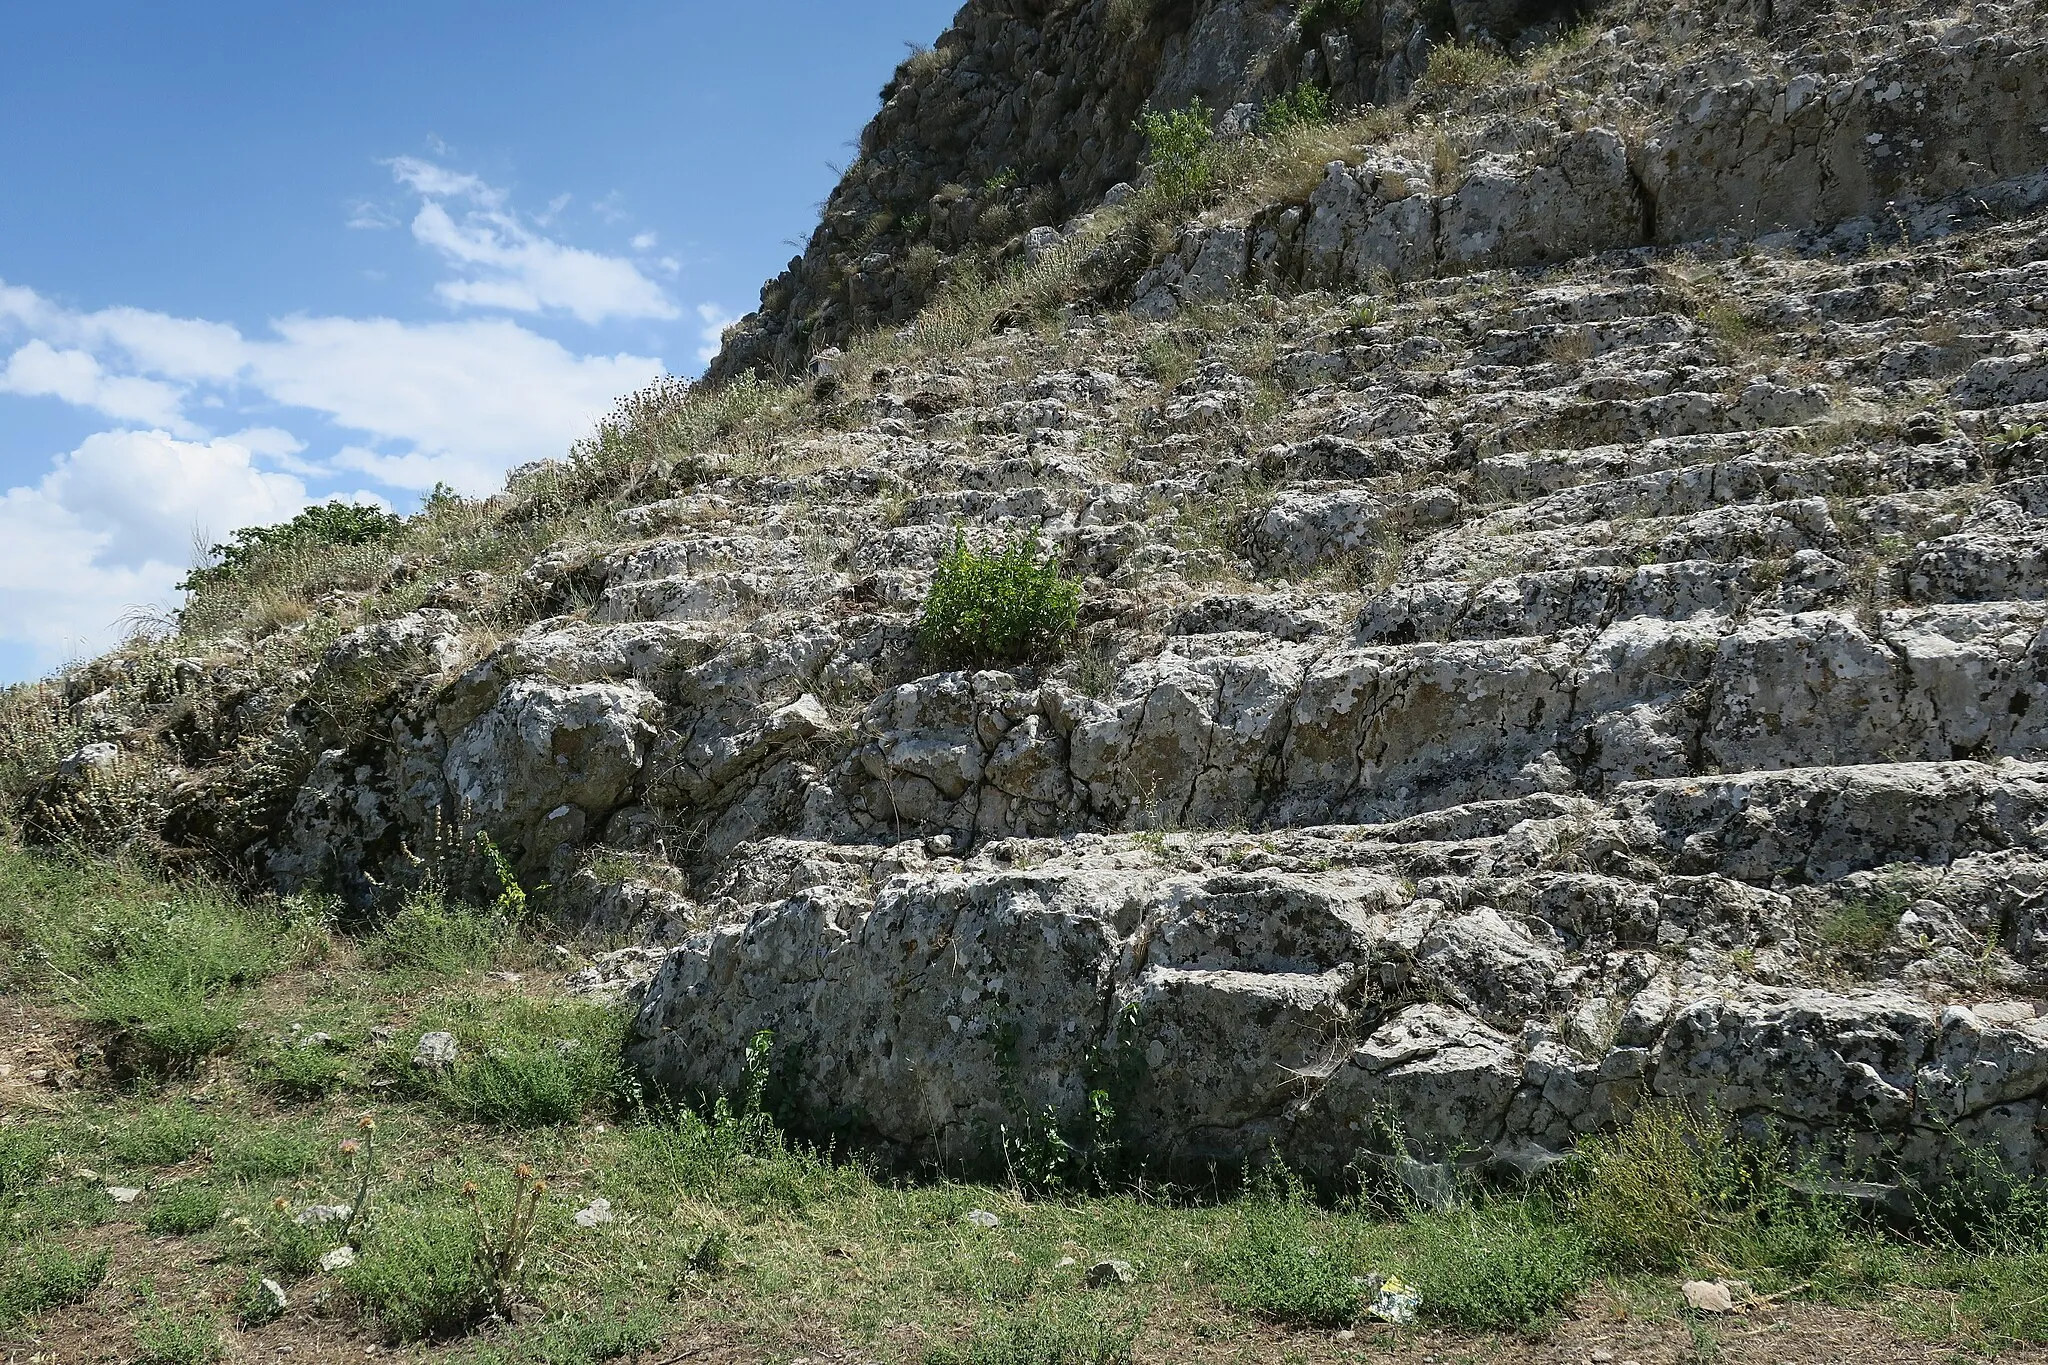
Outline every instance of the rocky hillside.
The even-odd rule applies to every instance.
[[[2041,5],[1610,5],[1579,17],[1498,5],[980,0],[898,74],[811,246],[731,336],[713,385],[644,392],[564,461],[521,471],[495,500],[442,500],[387,536],[344,545],[290,536],[201,583],[175,629],[8,698],[2,771],[28,838],[139,846],[378,913],[420,886],[473,884],[499,851],[564,921],[617,945],[587,980],[636,992],[630,1057],[647,1078],[696,1095],[743,1086],[750,1040],[772,1030],[779,1087],[809,1123],[920,1160],[985,1161],[1008,1141],[1120,1142],[1167,1169],[1281,1156],[1328,1179],[1376,1144],[1530,1170],[1655,1094],[1826,1143],[1861,1166],[1935,1168],[1966,1144],[2048,1174],[2048,44]],[[963,532],[971,545],[1035,540],[1081,588],[1072,636],[1005,668],[960,668],[917,629],[935,568]],[[1144,138],[1132,121],[1200,100],[1199,136]]]

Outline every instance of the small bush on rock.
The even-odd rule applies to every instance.
[[[1137,122],[1147,141],[1146,160],[1159,190],[1174,200],[1194,200],[1207,192],[1216,179],[1212,155],[1216,141],[1210,112],[1198,98],[1184,109],[1164,112],[1147,109]]]
[[[957,668],[1025,662],[1057,656],[1077,624],[1079,585],[1062,574],[1055,560],[1029,539],[1020,538],[993,552],[979,551],[959,532],[950,551],[941,559],[923,609],[919,639],[928,656]]]
[[[1261,109],[1258,120],[1258,131],[1263,136],[1272,137],[1298,128],[1319,126],[1331,122],[1332,108],[1329,93],[1310,82],[1304,82],[1295,89],[1279,96]]]

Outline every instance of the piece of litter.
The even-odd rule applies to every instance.
[[[615,1218],[610,1201],[602,1197],[598,1197],[585,1207],[576,1211],[572,1216],[578,1226],[587,1229],[613,1222]]]
[[[323,1271],[332,1272],[352,1266],[355,1262],[356,1256],[354,1250],[348,1246],[341,1246],[323,1255],[319,1263]]]
[[[1056,1269],[1064,1269],[1078,1264],[1075,1258],[1070,1256],[1062,1257],[1056,1266]]]
[[[1367,1310],[1370,1315],[1386,1322],[1401,1325],[1413,1322],[1422,1300],[1421,1294],[1396,1277],[1389,1277],[1381,1285],[1373,1303]]]
[[[353,1207],[347,1204],[327,1205],[316,1204],[307,1207],[294,1216],[294,1221],[297,1225],[307,1227],[348,1222],[353,1214]]]
[[[132,1204],[139,1197],[141,1190],[131,1187],[107,1187],[107,1194],[118,1204]]]
[[[283,1288],[276,1280],[267,1278],[260,1281],[260,1287],[269,1297],[278,1311],[285,1311],[289,1306],[288,1299]]]
[[[968,1212],[965,1216],[966,1221],[979,1227],[992,1229],[1000,1225],[1000,1218],[996,1215],[983,1209],[975,1209]]]
[[[1725,1314],[1735,1311],[1734,1298],[1728,1285],[1720,1281],[1686,1281],[1682,1286],[1682,1293],[1689,1307],[1698,1312],[1714,1314]]]

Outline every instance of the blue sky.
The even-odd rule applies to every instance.
[[[958,0],[864,0],[860,3],[414,0],[315,5],[21,1],[0,17],[0,681],[32,676],[108,645],[131,608],[171,605],[197,538],[216,539],[338,493],[410,510],[436,481],[487,493],[514,464],[561,453],[615,397],[663,371],[696,374],[721,324],[753,306],[760,285],[796,252],[907,42],[935,39]]]

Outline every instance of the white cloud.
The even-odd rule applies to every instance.
[[[658,243],[657,234],[651,231],[642,231],[630,239],[630,247],[637,252],[644,252],[652,250]]]
[[[142,423],[175,429],[188,434],[193,430],[181,414],[184,393],[171,385],[142,377],[108,375],[94,356],[82,350],[58,350],[36,338],[13,353],[0,373],[0,391],[21,395],[55,397],[74,406],[92,408],[118,421]]]
[[[337,458],[338,466],[376,475],[396,487],[423,490],[442,480],[470,495],[496,490],[506,470],[532,460],[560,455],[600,417],[619,395],[644,385],[663,372],[659,360],[629,355],[580,356],[505,319],[419,325],[382,319],[294,318],[276,324],[280,340],[255,347],[250,370],[255,383],[277,402],[323,411],[344,427],[412,447],[409,451]]]
[[[388,319],[294,317],[275,322],[267,338],[249,338],[221,324],[126,309],[69,313],[23,288],[0,285],[0,304],[72,348],[61,350],[38,337],[20,348],[0,373],[0,390],[51,395],[104,412],[127,424],[157,427],[177,436],[203,436],[189,415],[226,412],[246,397],[320,413],[340,427],[370,437],[331,466],[383,478],[393,487],[423,491],[442,480],[470,495],[495,491],[508,469],[532,460],[561,455],[617,398],[663,373],[661,360],[635,355],[580,355],[505,318],[415,324]],[[240,447],[285,471],[309,479],[330,471],[300,457],[304,448],[290,433],[259,427]]]
[[[452,305],[531,313],[565,312],[590,325],[610,319],[673,319],[680,313],[658,285],[628,259],[570,246],[536,232],[508,204],[506,193],[474,176],[414,158],[398,158],[391,163],[394,178],[425,200],[411,221],[414,239],[438,253],[459,276],[436,285],[436,294]],[[449,209],[450,202],[465,205],[459,217]]]
[[[257,469],[254,450],[232,441],[184,442],[163,432],[122,430],[95,434],[59,459],[39,483],[0,493],[0,637],[29,645],[40,667],[52,667],[72,654],[103,649],[120,637],[122,618],[132,611],[167,606],[199,543],[210,543],[243,526],[273,523],[291,516],[308,503],[306,486],[295,477]]]
[[[469,174],[454,172],[436,164],[412,157],[396,157],[389,162],[395,179],[425,198],[469,198],[486,207],[496,208],[503,203],[503,195],[478,177]]]
[[[737,315],[729,314],[716,304],[700,303],[695,310],[701,323],[699,338],[700,344],[696,354],[699,363],[709,364],[718,354],[722,347],[724,331],[740,319]]]

